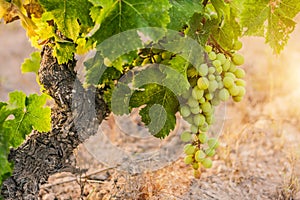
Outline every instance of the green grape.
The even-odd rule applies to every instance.
[[[184,153],[187,155],[193,155],[196,149],[196,147],[191,144],[186,144],[184,147]]]
[[[233,86],[234,84],[234,79],[230,76],[226,76],[226,74],[223,80],[223,83],[226,88],[229,88]]]
[[[214,106],[218,106],[220,103],[220,102],[219,98],[214,98],[211,100],[211,104]]]
[[[215,60],[217,56],[216,57],[216,53],[212,51],[213,52],[208,53],[208,56],[210,60]]]
[[[212,108],[210,103],[208,102],[203,102],[205,103],[201,104],[201,107],[202,111],[206,113],[211,112]]]
[[[203,144],[205,144],[206,143],[208,138],[207,139],[207,135],[203,132],[199,133],[197,137],[198,137],[199,141]]]
[[[209,74],[211,74],[215,73],[215,68],[213,67],[209,67],[208,70]]]
[[[233,99],[235,102],[239,102],[242,101],[243,97],[241,96],[234,96]]]
[[[204,91],[205,90],[201,90],[199,87],[195,86],[192,90],[192,94],[193,98],[198,100],[203,97]]]
[[[216,12],[212,12],[211,11],[210,16],[212,19],[217,19],[218,17],[217,13]]]
[[[212,100],[214,96],[213,93],[208,93],[206,94],[205,95],[205,99],[208,100]]]
[[[162,58],[161,57],[160,55],[155,55],[151,58],[153,64],[154,63],[160,63]]]
[[[227,89],[224,88],[220,90],[218,94],[219,99],[222,101],[227,101],[229,99],[230,95]]]
[[[201,163],[204,168],[211,168],[212,166],[212,160],[209,158],[204,158]]]
[[[209,81],[206,77],[202,77],[198,79],[197,84],[197,85],[199,88],[200,89],[204,90],[208,88],[209,84]]]
[[[184,93],[182,95],[182,96],[184,99],[188,99],[191,95],[191,91],[189,90],[188,90],[184,91]]]
[[[146,66],[145,65],[150,63],[150,57],[149,59],[148,57],[144,59],[142,63],[142,66]]]
[[[246,82],[245,81],[241,79],[237,79],[235,82],[235,83],[237,86],[241,86],[245,87],[246,86]]]
[[[208,125],[209,125],[213,124],[215,119],[213,114],[212,116],[211,114],[211,116],[206,116],[206,121]]]
[[[239,94],[240,90],[239,91],[239,86],[234,85],[228,89],[231,96],[237,96]]]
[[[104,60],[104,65],[107,65],[105,66],[109,67],[113,66],[113,63],[109,58],[105,57]]]
[[[220,66],[221,67],[216,67],[216,71],[219,75],[220,74],[223,72],[223,68]]]
[[[212,138],[208,139],[207,143],[209,147],[209,148],[214,149],[218,148],[219,144],[218,140],[215,138]]]
[[[237,86],[239,90],[239,92],[237,96],[239,96],[243,97],[245,95],[246,91],[244,87],[242,86]]]
[[[227,60],[224,54],[220,53],[218,53],[217,56],[217,61],[218,59],[221,63],[223,65],[226,61]]]
[[[200,113],[200,109],[199,104],[198,106],[190,108],[191,113],[195,114],[199,114]]]
[[[194,123],[193,122],[193,116],[191,115],[188,117],[184,119],[190,124]]]
[[[222,81],[222,77],[219,75],[216,76],[216,81],[218,82]]]
[[[215,66],[217,68],[221,67],[222,64],[220,60],[215,60],[212,62],[213,66]]]
[[[218,83],[218,89],[223,89],[224,87],[224,85],[222,81],[221,81],[219,82]]]
[[[235,53],[235,55],[234,53],[232,57],[232,61],[235,65],[239,66],[243,64],[244,64],[244,57],[241,55],[237,53]]]
[[[226,60],[222,66],[224,72],[227,72],[230,68],[231,64],[230,60],[226,59]]]
[[[185,155],[184,162],[186,164],[192,164],[194,161],[193,155],[187,155],[186,157]]]
[[[209,53],[212,51],[212,46],[206,45],[205,46],[205,50],[208,54]]]
[[[234,74],[230,72],[226,72],[225,75],[225,77],[231,77],[234,81],[236,78]]]
[[[197,100],[191,96],[188,100],[187,103],[190,107],[195,107],[199,104]]]
[[[163,50],[159,48],[153,48],[151,49],[152,53],[157,54],[161,53]]]
[[[245,71],[243,69],[239,68],[238,67],[234,73],[237,78],[244,78],[245,76]]]
[[[198,162],[202,162],[206,156],[206,154],[202,151],[204,150],[199,150],[197,151],[196,151],[194,159]]]
[[[218,82],[215,80],[211,80],[213,81],[209,81],[209,85],[208,89],[210,93],[213,93],[218,87]]]
[[[195,134],[198,133],[198,126],[197,126],[193,124],[192,124],[190,128],[191,132]]]
[[[194,120],[193,120],[195,125],[198,127],[199,126],[203,125],[205,121],[205,117],[201,114],[198,114],[194,116]],[[198,129],[197,127],[197,131],[198,133]]]
[[[207,100],[203,97],[200,99],[199,98],[199,103],[202,104]]]
[[[237,40],[236,40],[233,45],[233,50],[236,50],[237,51],[241,49],[243,45],[241,41]]]
[[[170,60],[172,56],[172,53],[167,51],[163,51],[165,52],[162,52],[161,56],[163,60]]]
[[[199,69],[197,69],[200,76],[206,76],[208,73],[208,68],[207,64],[203,63],[205,64],[201,64],[198,68]]]
[[[215,153],[215,149],[214,149],[209,148],[205,150],[205,154],[209,157],[210,157],[214,156],[216,152]]]
[[[210,80],[211,81],[216,79],[215,75],[213,74],[209,74],[208,76],[208,80]]]
[[[230,66],[230,67],[228,71],[234,73],[235,72],[237,68],[235,64],[231,63]]]
[[[189,116],[191,114],[190,109],[188,106],[184,105],[185,106],[181,106],[180,110],[180,114],[181,114],[183,118],[184,116],[184,118]]]
[[[199,164],[196,162],[195,161],[192,165],[192,166],[194,170],[198,170],[199,168]]]
[[[188,131],[184,131],[181,135],[182,136],[180,136],[182,141],[185,142],[187,142],[191,140],[192,136],[193,135],[189,132]]]
[[[193,172],[194,178],[199,179],[200,179],[201,175],[201,171],[199,170],[193,170]],[[200,169],[200,166],[199,167]]]
[[[200,125],[199,130],[203,132],[207,132],[209,130],[209,126],[207,122],[205,122],[201,127]]]

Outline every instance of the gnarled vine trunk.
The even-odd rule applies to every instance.
[[[81,82],[76,79],[76,73],[74,70],[76,63],[75,59],[65,64],[59,65],[56,59],[52,54],[52,48],[46,45],[42,52],[41,66],[39,72],[40,82],[43,84],[46,91],[54,100],[55,104],[52,109],[52,130],[47,133],[42,133],[36,132],[30,136],[23,145],[16,149],[11,149],[9,160],[14,162],[14,171],[12,176],[4,182],[1,193],[5,199],[9,199],[13,200],[20,199],[26,199],[30,200],[37,199],[40,185],[46,183],[49,176],[58,172],[76,170],[72,165],[70,161],[74,149],[81,143],[90,136],[96,133],[98,126],[108,113],[107,107],[99,94],[91,89],[85,90],[82,86]]]

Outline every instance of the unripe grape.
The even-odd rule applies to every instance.
[[[201,110],[199,104],[198,106],[190,108],[191,113],[195,114],[199,114]]]
[[[149,59],[148,57],[144,59],[142,63],[142,66],[146,66],[145,65],[150,63],[150,57]]]
[[[210,158],[207,158],[203,159],[203,161],[201,163],[204,168],[211,168],[212,166],[212,160]]]
[[[224,54],[220,53],[218,53],[217,56],[217,61],[218,59],[221,63],[223,65],[226,61],[227,60]]]
[[[210,103],[208,102],[204,102],[206,103],[201,104],[201,108],[203,111],[204,112],[210,112],[212,108]]]
[[[199,170],[194,170],[193,172],[194,178],[199,179],[200,179],[201,175],[201,171]],[[199,167],[200,167],[200,166],[199,165]]]
[[[233,45],[233,50],[236,50],[237,51],[241,49],[243,45],[241,41],[237,40],[236,40]]]
[[[109,58],[105,57],[103,63],[104,61],[104,65],[108,66],[106,67],[110,67],[114,64],[113,63]]]
[[[214,149],[218,148],[219,144],[218,140],[215,138],[212,138],[208,139],[207,143],[210,148],[213,149]]]
[[[211,114],[211,116],[206,116],[206,121],[208,125],[209,125],[213,124],[215,119],[213,114],[212,116]]]
[[[205,91],[199,88],[200,87],[195,86],[192,90],[192,94],[193,98],[197,99],[198,100],[203,97],[204,92]]]
[[[230,76],[226,76],[226,74],[223,80],[223,83],[226,88],[229,88],[233,86],[234,84],[234,79]]]
[[[215,150],[210,148],[209,148],[205,150],[205,154],[209,157],[211,157],[215,155]]]
[[[213,52],[208,53],[208,56],[210,60],[215,60],[216,58],[216,53],[212,51]]]
[[[209,81],[206,77],[202,77],[198,79],[197,84],[197,85],[199,88],[200,89],[204,90],[208,88],[209,84]]]
[[[188,99],[191,95],[191,90],[185,90],[182,95],[182,96],[184,99]]]
[[[164,50],[157,48],[153,48],[151,49],[152,53],[157,54],[158,54]]]
[[[245,87],[246,86],[246,82],[245,81],[241,79],[237,79],[235,82],[235,83],[237,86],[241,86]]]
[[[225,75],[225,77],[231,77],[234,81],[236,78],[234,74],[230,72],[226,72]]]
[[[203,63],[205,64],[201,64],[197,69],[200,76],[206,76],[208,73],[208,68],[207,64]]]
[[[235,54],[234,53],[232,57],[232,61],[235,65],[239,65],[237,66],[244,64],[244,57],[241,55],[237,53],[236,53]]]
[[[208,100],[212,100],[214,96],[213,93],[208,93],[206,94],[205,95],[205,99]]]
[[[199,130],[202,132],[207,132],[209,130],[209,126],[206,121],[202,126],[199,127]]]
[[[193,155],[187,155],[186,157],[185,155],[184,162],[186,164],[192,164],[194,162]]]
[[[220,90],[218,94],[219,99],[222,101],[227,101],[229,99],[230,95],[227,89],[224,88]]]
[[[184,153],[188,155],[193,155],[195,151],[196,147],[191,144],[186,144],[184,147]]]
[[[235,72],[237,68],[235,64],[231,63],[230,66],[230,67],[228,71],[234,73]]]
[[[206,154],[202,151],[204,150],[198,150],[195,154],[195,158],[194,159],[198,162],[202,162],[206,156]]]
[[[193,116],[191,115],[186,118],[183,118],[190,124],[194,123],[193,122]]]
[[[199,164],[196,162],[195,161],[192,165],[192,166],[194,170],[198,170],[199,168]]]
[[[216,71],[219,75],[220,74],[223,72],[223,68],[220,66],[218,67],[216,67]]]
[[[167,51],[163,51],[165,52],[162,52],[161,56],[163,60],[170,60],[172,55],[172,53]]]
[[[195,134],[198,133],[198,126],[193,124],[192,124],[190,128],[191,132]],[[194,122],[194,121],[193,120],[193,122]]]
[[[215,73],[215,68],[213,67],[209,67],[208,70],[209,74],[211,74]]]
[[[214,98],[211,100],[211,104],[214,106],[218,106],[220,103],[220,102],[219,98]]]
[[[197,100],[191,96],[188,100],[187,103],[190,107],[195,107],[199,104]]]
[[[201,125],[203,125],[205,121],[205,117],[201,114],[198,114],[194,116],[194,124],[198,127]],[[198,133],[198,129],[197,127],[197,131]]]
[[[244,78],[245,76],[245,71],[241,68],[237,68],[235,72],[234,73],[237,78]]]
[[[206,134],[202,132],[200,133],[199,133],[197,137],[198,137],[199,141],[203,144],[205,144],[207,142],[207,138],[208,139]]]
[[[190,109],[188,106],[184,105],[185,106],[181,106],[180,110],[180,114],[181,114],[183,118],[184,116],[184,118],[189,116],[191,114]]]
[[[210,80],[211,81],[216,79],[215,75],[213,74],[209,74],[208,76],[208,80]]]
[[[154,63],[160,63],[161,61],[161,56],[159,55],[155,55],[151,58],[153,64]]]
[[[230,60],[226,59],[226,60],[222,66],[224,72],[227,72],[230,68],[231,64]]]
[[[212,12],[211,11],[210,16],[212,19],[217,19],[218,17],[217,13],[216,12]]]
[[[182,136],[180,136],[182,141],[185,142],[187,142],[191,140],[192,136],[193,135],[189,132],[188,131],[184,131],[181,135]]]
[[[222,81],[221,81],[219,82],[218,83],[218,89],[223,89],[224,87],[224,85]]]
[[[218,87],[218,82],[215,80],[211,80],[213,81],[209,81],[209,85],[208,89],[210,93],[213,93]]]
[[[212,46],[206,45],[205,46],[205,50],[208,54],[209,53],[212,51]]]
[[[231,96],[237,96],[238,95],[240,91],[238,87],[240,86],[233,85],[233,86],[228,89]]]
[[[241,86],[237,86],[239,90],[239,92],[237,96],[239,96],[243,97],[244,96],[246,92],[245,88]]]
[[[233,99],[235,102],[239,102],[242,101],[243,97],[241,96],[234,96]]]
[[[199,101],[200,104],[206,103],[204,102],[206,101],[204,97],[202,97]]]
[[[217,68],[221,67],[222,63],[221,65],[221,61],[217,60],[215,60],[212,62],[213,66],[215,66]]]
[[[222,77],[219,75],[216,76],[216,81],[218,82],[222,81]]]

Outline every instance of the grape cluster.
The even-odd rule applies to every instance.
[[[240,102],[245,94],[245,81],[242,79],[245,75],[245,71],[241,68],[237,67],[244,63],[244,59],[243,56],[235,52],[235,51],[229,54],[218,53],[214,51],[212,46],[207,45],[205,48],[205,63],[195,67],[190,66],[187,74],[192,87],[189,91],[182,95],[183,102],[180,111],[181,115],[190,125],[190,130],[182,133],[181,136],[183,142],[191,142],[184,147],[184,151],[186,155],[184,162],[193,166],[195,177],[199,177],[200,173],[199,169],[201,165],[205,168],[210,168],[212,165],[211,157],[215,154],[215,150],[218,146],[218,141],[214,138],[208,138],[206,133],[214,122],[214,115],[215,107],[221,103],[227,101],[231,97],[236,102]],[[234,45],[234,49],[237,50],[241,48],[241,42],[237,41]]]

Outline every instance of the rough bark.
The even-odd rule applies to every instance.
[[[86,139],[90,136],[96,133],[98,126],[106,116],[108,112],[106,105],[97,91],[92,89],[85,90],[80,82],[76,78],[76,73],[74,70],[76,63],[75,59],[65,64],[59,65],[57,61],[53,56],[51,47],[45,46],[42,52],[42,59],[39,74],[40,81],[44,85],[45,91],[54,99],[55,103],[52,109],[52,130],[47,133],[42,133],[36,132],[29,137],[23,145],[16,149],[11,149],[9,160],[14,162],[14,171],[12,176],[4,182],[1,193],[5,199],[26,199],[31,200],[38,199],[39,188],[41,184],[46,183],[49,176],[58,172],[76,170],[71,164],[70,159],[75,148]]]

